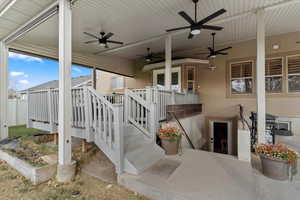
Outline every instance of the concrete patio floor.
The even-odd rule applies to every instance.
[[[140,193],[151,199],[158,200],[249,200],[280,200],[297,199],[300,195],[300,180],[297,176],[293,182],[284,181],[286,182],[272,180],[263,176],[259,170],[259,161],[255,156],[253,162],[256,167],[252,167],[250,163],[239,161],[235,157],[202,151],[190,150],[184,150],[183,156],[167,156],[145,172],[138,176],[124,174],[119,177],[119,183],[132,190]]]

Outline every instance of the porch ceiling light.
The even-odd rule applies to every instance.
[[[274,50],[278,50],[280,47],[280,45],[278,44],[274,44],[273,47]]]

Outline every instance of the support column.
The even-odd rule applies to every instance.
[[[8,50],[6,47],[5,43],[1,41],[0,44],[0,139],[4,139],[8,137],[7,117],[8,97]]]
[[[265,124],[266,118],[266,102],[265,81],[265,11],[262,9],[257,11],[256,15],[257,19],[257,53],[256,74],[256,79],[257,111],[257,127],[258,139],[258,143],[266,143],[265,138],[266,122]]]
[[[93,87],[96,91],[97,77],[97,71],[96,67],[93,67],[93,71],[92,80]]]
[[[59,134],[58,155],[58,161],[57,180],[60,182],[67,182],[72,180],[74,176],[75,172],[75,165],[72,161],[71,134],[72,106],[71,83],[72,52],[72,21],[71,4],[69,0],[59,0],[59,111],[58,115],[59,125],[58,130]]]
[[[165,45],[165,87],[167,90],[171,90],[172,68],[172,37],[170,34],[166,36]]]

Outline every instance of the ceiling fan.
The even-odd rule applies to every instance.
[[[202,29],[206,29],[210,30],[219,31],[223,29],[223,27],[218,26],[204,25],[208,22],[221,15],[225,13],[226,11],[225,9],[221,9],[205,18],[199,21],[197,19],[197,5],[199,0],[193,0],[193,1],[195,4],[195,15],[194,20],[184,11],[180,11],[178,14],[186,20],[190,25],[188,26],[181,27],[167,30],[167,32],[175,31],[185,29],[189,29],[191,30],[189,35],[187,39],[191,39],[196,35],[200,34],[201,30]]]
[[[162,57],[158,56],[157,56],[151,52],[150,48],[147,48],[147,55],[146,56],[144,55],[137,55],[139,56],[143,56],[146,62],[150,62],[157,58],[158,59]]]
[[[208,47],[209,52],[207,53],[201,53],[196,55],[205,54],[210,54],[206,57],[209,58],[214,58],[218,55],[228,55],[228,53],[227,52],[223,52],[232,48],[231,46],[218,50],[215,50],[215,37],[216,33],[213,33],[211,34],[213,39],[212,43],[212,47]]]
[[[109,48],[108,43],[117,44],[123,45],[123,42],[122,42],[111,40],[108,39],[111,38],[114,34],[110,32],[106,34],[105,32],[100,32],[100,37],[99,37],[87,32],[84,32],[84,34],[85,34],[95,39],[96,40],[93,40],[85,42],[85,44],[95,43],[99,43],[100,46],[107,48]]]

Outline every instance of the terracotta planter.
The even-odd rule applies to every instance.
[[[288,180],[289,178],[289,170],[290,164],[286,161],[278,160],[274,160],[266,157],[262,155],[260,155],[262,166],[263,174],[268,177],[277,180]]]
[[[178,154],[179,145],[180,141],[180,139],[178,140],[173,139],[166,137],[160,137],[162,146],[166,153],[166,155],[174,155]]]

